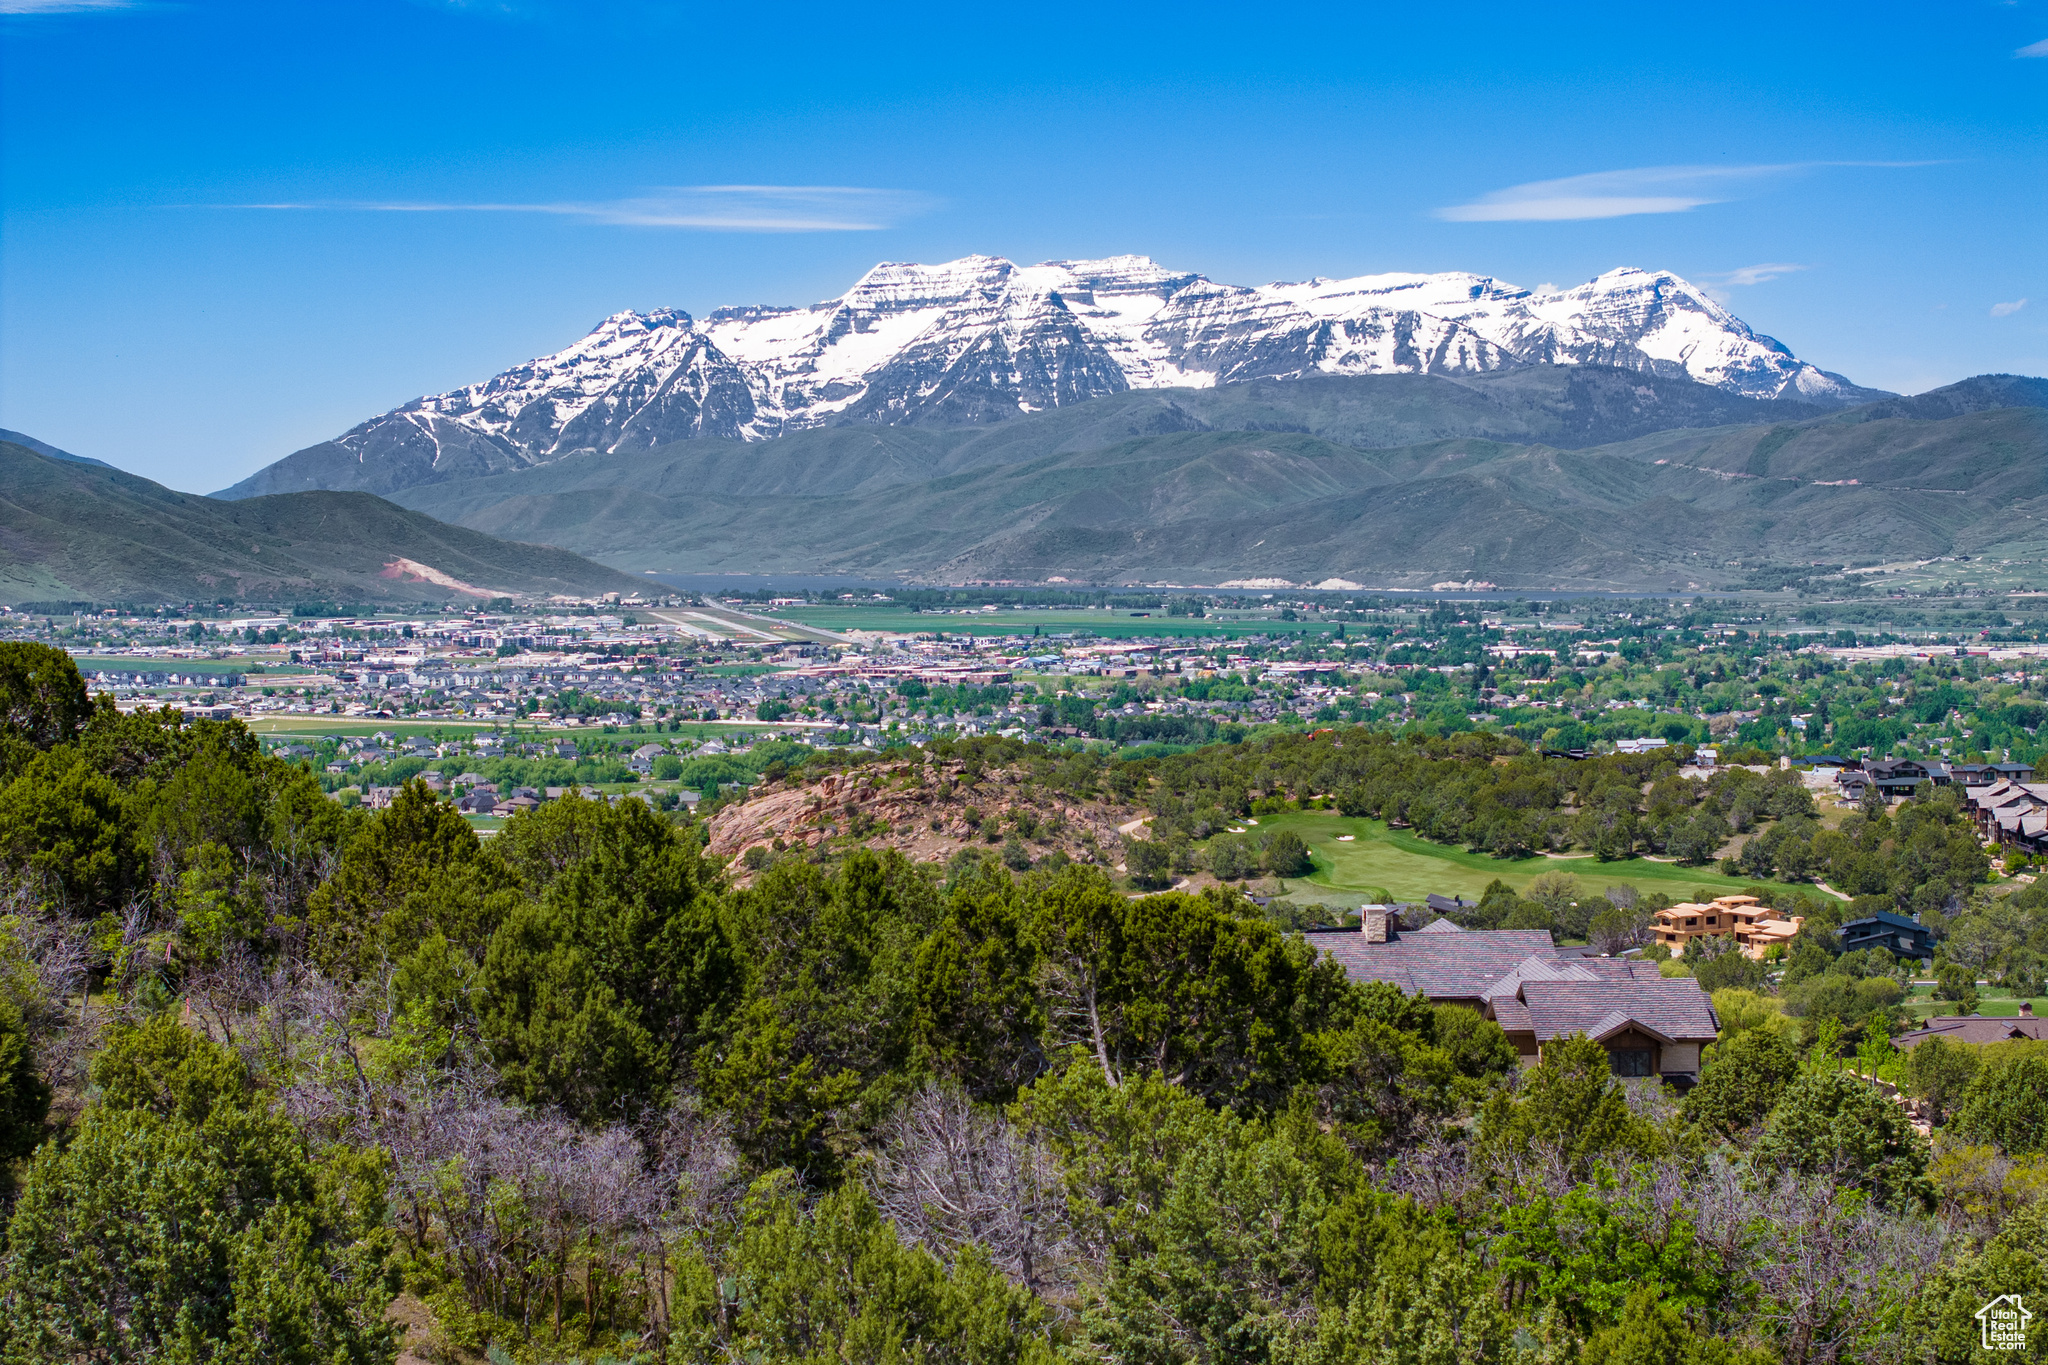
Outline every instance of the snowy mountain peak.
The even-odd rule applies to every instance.
[[[1533,363],[1606,365],[1696,381],[1743,395],[1843,406],[1870,395],[1758,334],[1691,283],[1670,272],[1618,267],[1573,288],[1536,291],[1477,273],[1397,273],[1232,286],[1137,255],[1018,264],[997,256],[973,255],[942,263],[880,262],[838,298],[800,306],[722,306],[700,324],[680,309],[614,313],[570,347],[452,392],[422,398],[349,431],[335,443],[361,461],[402,460],[429,479],[548,462],[577,452],[648,448],[697,435],[760,440],[791,429],[847,422],[973,424],[1130,390],[1331,374],[1474,373]]]

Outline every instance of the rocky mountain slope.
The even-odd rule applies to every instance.
[[[1024,265],[976,255],[940,265],[882,263],[841,297],[807,307],[723,307],[700,323],[679,310],[615,314],[569,348],[448,393],[421,398],[270,466],[224,492],[228,498],[327,487],[380,492],[531,467],[582,453],[648,450],[685,439],[759,440],[831,424],[977,426],[1130,391],[1210,388],[1264,379],[1372,375],[1481,375],[1529,365],[1604,365],[1659,378],[1697,381],[1732,395],[1840,407],[1880,396],[1794,357],[1781,343],[1756,333],[1690,283],[1668,272],[1617,269],[1573,289],[1534,291],[1475,274],[1394,274],[1239,287],[1168,269],[1141,255]]]
[[[1759,564],[1859,563],[1979,551],[2005,541],[2040,539],[2048,505],[2048,408],[2008,405],[2036,390],[1995,375],[1922,396],[1929,419],[1872,408],[1783,420],[1651,432],[1583,449],[1464,436],[1367,450],[1306,430],[1216,430],[1185,423],[1144,431],[1164,410],[1134,409],[1135,395],[1028,417],[989,432],[835,430],[803,433],[760,447],[703,441],[410,490],[400,496],[438,516],[509,537],[551,539],[626,569],[890,573],[941,581],[991,579],[1209,583],[1259,577],[1411,587],[1476,579],[1527,588],[1673,589],[1741,583]],[[1255,410],[1277,419],[1281,399],[1306,394],[1299,425],[1341,431],[1350,418],[1315,397],[1313,384],[1275,385]]]
[[[182,493],[94,462],[54,460],[13,442],[0,442],[0,601],[166,602],[219,601],[283,604],[320,600],[373,604],[513,597],[583,596],[639,590],[644,583],[552,546],[511,543],[398,507],[368,494],[343,492],[298,493],[229,503]]]

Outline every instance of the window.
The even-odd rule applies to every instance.
[[[1611,1070],[1614,1075],[1625,1077],[1646,1077],[1653,1074],[1651,1049],[1646,1048],[1618,1048],[1610,1051]]]
[[[1689,917],[1686,921],[1688,927],[1698,926],[1698,917]]]
[[[1714,916],[1710,916],[1706,918],[1706,923],[1709,925],[1716,925],[1718,922],[1718,917]]]

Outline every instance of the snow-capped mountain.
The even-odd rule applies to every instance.
[[[394,488],[545,463],[580,452],[642,449],[700,436],[764,440],[791,429],[837,423],[976,424],[1134,389],[1208,385],[1312,375],[1466,374],[1534,363],[1607,365],[1704,383],[1741,395],[1841,406],[1878,396],[1796,358],[1776,340],[1756,333],[1695,286],[1671,273],[1619,268],[1573,289],[1533,291],[1474,274],[1389,274],[1241,287],[1167,269],[1141,255],[1020,266],[998,257],[973,256],[937,265],[881,263],[841,297],[807,307],[722,307],[700,323],[679,310],[615,314],[570,348],[449,393],[421,398],[264,470],[227,495],[315,487]]]

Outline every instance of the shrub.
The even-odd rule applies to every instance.
[[[1928,1142],[1915,1131],[1901,1106],[1861,1078],[1834,1070],[1811,1070],[1793,1081],[1769,1117],[1752,1155],[1758,1170],[1778,1168],[1831,1175],[1837,1181],[1862,1187],[1884,1200],[1931,1202],[1932,1192],[1926,1178],[1929,1156]]]
[[[1283,830],[1274,835],[1266,849],[1265,860],[1267,869],[1275,876],[1297,878],[1307,876],[1313,869],[1312,859],[1304,842],[1298,834],[1290,830]]]
[[[1958,1135],[1972,1140],[1993,1142],[2013,1156],[2048,1151],[2048,1044],[2014,1044],[1986,1049],[1981,1068],[1964,1090],[1953,1126]],[[1916,1053],[1929,1045],[1922,1042]]]
[[[1954,1111],[1979,1068],[1979,1057],[1976,1049],[1936,1037],[1925,1039],[1909,1051],[1907,1061],[1908,1090],[1915,1096],[1928,1102],[1936,1111],[1936,1121]]]
[[[1767,1028],[1749,1027],[1715,1046],[1697,1085],[1685,1098],[1682,1109],[1688,1119],[1721,1137],[1733,1137],[1760,1122],[1775,1106],[1798,1069],[1798,1057],[1791,1045],[1780,1034]]]
[[[1132,839],[1125,844],[1126,868],[1133,882],[1141,886],[1152,887],[1165,884],[1170,870],[1170,853],[1164,844],[1150,840]]]

